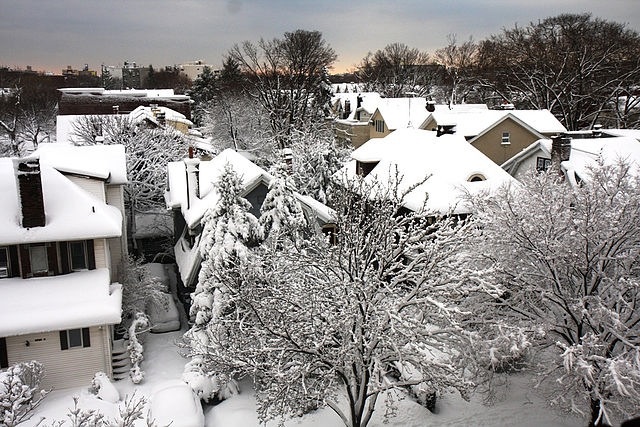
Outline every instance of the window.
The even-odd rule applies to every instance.
[[[31,271],[33,275],[44,274],[48,273],[49,268],[48,263],[48,258],[47,249],[45,245],[30,245],[29,248],[30,263],[31,267]]]
[[[551,159],[541,157],[537,157],[536,166],[537,173],[538,172],[546,172],[549,168],[551,165]]]
[[[471,176],[468,179],[469,182],[480,182],[486,180],[486,178],[481,174],[475,174]]]
[[[71,270],[76,271],[80,270],[84,270],[88,268],[87,258],[86,243],[83,241],[78,241],[76,242],[69,242],[69,254]]]
[[[382,120],[374,120],[376,132],[380,133],[384,133],[385,128],[384,125],[384,121]]]
[[[508,132],[503,132],[502,135],[501,145],[510,145],[510,133]]]
[[[90,347],[90,333],[89,328],[84,328],[80,329],[72,329],[68,330],[60,331],[60,338],[61,350],[67,350],[73,348],[77,348]]]
[[[8,249],[4,247],[0,248],[0,278],[4,278],[9,277],[9,258]]]

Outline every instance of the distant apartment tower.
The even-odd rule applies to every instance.
[[[180,71],[184,74],[188,76],[192,81],[199,77],[202,72],[203,72],[205,67],[209,67],[213,72],[215,74],[220,73],[220,70],[216,70],[213,65],[206,64],[201,60],[197,60],[195,61],[191,61],[180,65]]]
[[[123,88],[134,89],[142,89],[145,85],[149,76],[150,68],[148,67],[138,67],[135,62],[129,62],[125,61],[122,70],[122,78]]]

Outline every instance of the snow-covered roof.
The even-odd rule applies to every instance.
[[[377,164],[363,180],[377,187],[386,187],[394,182],[397,171],[401,180],[397,190],[402,191],[428,177],[426,181],[409,193],[404,200],[405,207],[414,210],[421,210],[425,197],[429,196],[425,206],[427,212],[435,214],[462,213],[470,213],[470,207],[465,204],[465,194],[475,195],[493,191],[502,186],[515,182],[513,178],[465,140],[461,135],[444,135],[437,137],[435,132],[415,129],[399,129],[384,138],[371,139],[352,153],[353,160],[339,172],[343,179],[359,179],[356,174],[356,161]],[[484,180],[469,182],[472,177],[478,177]]]
[[[3,278],[0,288],[0,336],[10,336],[78,328],[108,324],[118,324],[121,320],[121,308],[122,292],[120,284],[110,284],[108,269],[96,269],[49,277],[25,279],[19,278]]]
[[[126,158],[124,146],[119,144],[109,145],[76,146],[62,143],[42,143],[31,157],[38,157],[41,164],[50,166],[61,172],[92,177],[104,180],[111,184],[127,184],[126,167]]]
[[[588,169],[593,166],[600,160],[606,165],[610,165],[622,160],[630,163],[635,167],[636,171],[640,171],[640,141],[632,137],[602,137],[598,138],[586,138],[572,139],[569,160],[561,163],[561,168],[570,181],[574,184],[576,175],[586,181],[589,177]],[[518,168],[528,158],[542,155],[547,158],[551,158],[552,141],[548,139],[540,139],[504,163],[502,167],[513,175],[516,175]]]
[[[512,116],[525,123],[537,132],[544,134],[548,134],[564,132],[567,130],[549,110],[495,110],[469,109],[438,110],[428,115],[419,127],[424,128],[432,117],[438,125],[456,125],[456,133],[462,135],[467,138],[472,138],[491,128],[509,116]]]
[[[212,191],[215,183],[222,174],[227,163],[231,165],[241,178],[243,187],[250,190],[262,179],[268,184],[272,178],[268,173],[232,149],[227,149],[209,161],[200,161],[196,159],[188,159],[178,162],[169,162],[168,167],[168,176],[169,190],[166,195],[167,206],[173,209],[180,208],[187,224],[191,228],[195,227],[200,221],[208,208],[216,204],[219,196],[216,191]],[[199,174],[199,195],[190,194],[186,171],[188,162],[197,163]]]
[[[640,140],[640,129],[602,129],[602,132],[610,135],[619,136],[631,137]]]
[[[380,100],[377,109],[383,118],[388,129],[393,130],[405,128],[409,127],[418,128],[430,113],[426,109],[426,98],[414,97],[416,98],[385,98]]]
[[[333,96],[331,102],[334,105],[340,104],[342,110],[345,110],[345,102],[349,100],[351,113],[345,120],[355,120],[355,115],[357,110],[364,111],[370,114],[373,114],[378,106],[382,98],[378,92],[366,92],[356,93],[350,92],[352,93],[338,93]],[[357,107],[358,97],[361,97],[362,102],[360,108]]]
[[[79,187],[57,170],[52,167],[45,161],[40,165],[45,215],[45,225],[41,227],[23,228],[21,224],[21,211],[14,160],[10,158],[1,158],[0,163],[0,193],[4,199],[0,207],[0,244],[6,245],[15,244],[116,237],[122,235],[122,215],[118,208],[107,204]]]
[[[129,113],[129,117],[133,123],[139,123],[145,120],[147,120],[159,125],[156,114],[155,115],[153,107],[139,106]],[[186,116],[172,109],[163,106],[159,106],[154,108],[165,115],[165,120],[174,122],[183,123],[189,126],[193,126],[193,124],[190,120],[186,119]]]
[[[57,89],[64,94],[71,95],[91,95],[112,96],[119,97],[123,96],[130,97],[149,97],[182,99],[190,98],[186,95],[176,95],[173,89],[136,89],[114,90],[109,90],[99,87],[93,88],[62,88]]]

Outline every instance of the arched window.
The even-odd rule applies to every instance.
[[[469,182],[477,182],[484,181],[487,179],[481,174],[472,174],[468,179]]]

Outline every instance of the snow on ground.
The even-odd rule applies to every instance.
[[[384,399],[380,399],[372,423],[373,427],[392,426],[405,427],[430,425],[447,426],[497,426],[516,425],[525,427],[542,426],[575,427],[586,424],[577,418],[559,415],[546,408],[542,400],[532,392],[526,377],[515,376],[505,400],[489,407],[482,406],[479,396],[468,403],[453,393],[444,396],[438,403],[438,414],[432,414],[406,397],[401,401],[395,418],[390,419],[388,424],[384,424],[383,415],[385,410]],[[175,332],[147,335],[145,343],[145,358],[142,367],[146,374],[145,380],[136,386],[128,379],[114,383],[122,399],[127,395],[151,397],[154,389],[166,381],[180,379],[185,361],[180,355],[175,344],[185,329]],[[73,396],[79,396],[80,407],[98,409],[113,420],[117,414],[117,405],[102,401],[89,393],[88,387],[53,391],[43,402],[31,420],[21,423],[20,427],[34,427],[42,417],[46,417],[48,422],[65,419],[68,408],[73,408]],[[242,381],[240,394],[215,406],[205,406],[206,426],[245,427],[258,427],[254,395],[249,382]],[[286,422],[286,427],[342,427],[341,420],[330,410],[325,408],[299,418]],[[278,426],[277,421],[268,423],[269,427]],[[171,427],[179,427],[180,423],[174,423]]]

